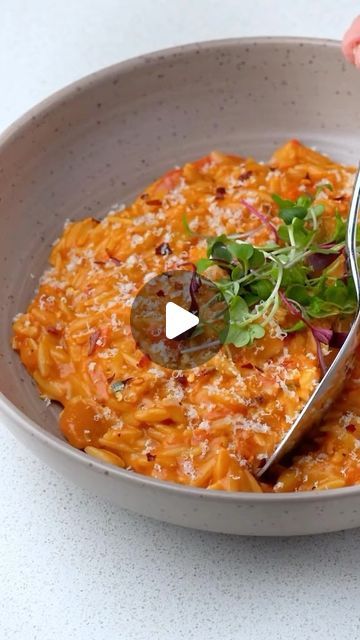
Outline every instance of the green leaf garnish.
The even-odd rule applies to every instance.
[[[307,276],[309,270],[306,266],[302,265],[294,265],[296,266],[284,269],[282,280],[282,287],[285,288],[292,284],[305,284]]]
[[[240,279],[244,276],[245,272],[243,265],[238,265],[232,269],[231,275],[231,279],[234,281],[236,281]]]
[[[273,290],[273,286],[270,280],[266,279],[259,279],[251,285],[250,284],[251,290],[252,292],[256,293],[260,300],[266,300],[271,294]]]
[[[331,241],[335,243],[344,241],[346,236],[346,224],[342,218],[341,217],[338,211],[336,211],[335,216],[335,228],[334,233],[331,239]]]
[[[296,218],[304,219],[305,218],[307,214],[307,210],[305,207],[299,206],[292,206],[294,207],[280,209],[280,214],[279,214],[282,220],[287,224],[289,224]]]
[[[238,296],[234,296],[231,301],[229,307],[230,318],[230,322],[234,321],[235,322],[242,322],[247,315],[249,310],[247,304],[244,299]]]
[[[254,254],[254,249],[252,245],[247,243],[240,243],[234,242],[229,245],[229,249],[233,257],[244,262],[249,260]]]
[[[252,341],[255,339],[259,339],[265,336],[265,331],[264,327],[259,324],[252,324],[254,325],[250,325],[249,329],[251,340]]]
[[[348,290],[345,284],[341,280],[337,280],[333,285],[326,288],[324,294],[324,299],[329,302],[331,302],[336,305],[340,307],[344,306],[346,304],[348,297]]]
[[[187,234],[187,235],[192,236],[196,235],[191,229],[188,222],[187,218],[185,214],[183,214],[182,218],[182,222],[184,229]]]
[[[266,327],[273,318],[284,299],[299,313],[299,318],[289,327],[281,327],[288,334],[303,330],[309,323],[309,318],[341,317],[346,314],[353,314],[356,308],[356,292],[351,278],[343,279],[333,276],[333,266],[343,250],[346,231],[346,224],[337,211],[335,218],[335,230],[326,242],[322,236],[320,245],[318,238],[318,221],[325,209],[323,204],[316,204],[314,195],[303,194],[294,201],[283,199],[275,193],[272,197],[279,209],[279,216],[284,223],[277,228],[277,242],[272,241],[261,247],[224,234],[216,237],[207,238],[207,257],[199,260],[196,265],[199,273],[203,273],[210,265],[217,265],[222,271],[222,276],[215,284],[229,305],[229,330],[218,337],[221,341],[239,348],[250,345],[265,335]],[[332,254],[333,260],[321,260],[321,254]],[[323,264],[322,268],[314,268],[314,264]]]
[[[258,269],[264,265],[265,263],[265,256],[262,250],[260,250],[255,248],[254,247],[252,256],[250,258],[249,263],[249,267],[253,270]]]
[[[215,242],[212,248],[211,254],[213,259],[216,260],[230,263],[232,260],[232,255],[231,253],[224,243],[220,242]]]
[[[321,216],[325,209],[324,205],[320,204],[316,204],[309,207],[308,210],[311,214],[311,211],[316,217]]]
[[[286,208],[291,208],[293,205],[294,207],[294,202],[290,200],[282,199],[279,195],[275,194],[272,194],[272,198],[275,203],[279,205],[280,210]]]
[[[300,195],[295,202],[288,200],[284,200],[279,196],[273,193],[272,198],[279,207],[279,216],[285,223],[287,225],[291,224],[295,218],[301,219],[302,220],[311,216],[317,216],[322,214],[324,210],[323,204],[313,205],[314,197],[307,195]]]
[[[226,340],[226,344],[232,344],[239,348],[248,345],[251,339],[250,333],[247,328],[243,328],[239,325],[234,324],[230,326],[227,336]]]
[[[288,299],[299,303],[300,305],[305,306],[311,302],[311,297],[306,286],[298,284],[294,284],[287,288],[286,292],[286,296]]]
[[[291,326],[287,328],[284,328],[284,332],[289,333],[294,333],[300,331],[301,331],[306,327],[305,323],[301,320],[299,320]]]
[[[205,258],[200,258],[196,263],[196,267],[199,274],[202,274],[206,269],[214,264],[214,263],[211,259]]]

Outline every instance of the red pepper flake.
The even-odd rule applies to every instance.
[[[46,329],[49,334],[56,335],[60,335],[61,333],[61,329],[59,329],[55,326],[48,326]]]
[[[346,430],[351,433],[354,433],[356,430],[356,426],[354,424],[350,424],[346,426]]]
[[[156,455],[155,455],[151,453],[147,453],[146,455],[147,459],[149,462],[152,461],[156,460]]]
[[[158,290],[156,294],[159,297],[164,297],[165,295],[164,291],[162,290]]]
[[[88,354],[89,356],[93,354],[96,348],[97,344],[96,344],[99,339],[101,335],[100,329],[96,329],[96,330],[92,332],[89,338],[89,343]]]
[[[150,362],[150,359],[145,353],[140,359],[137,365],[138,366],[142,368],[146,367]]]
[[[186,376],[185,375],[181,375],[176,378],[176,379],[178,383],[185,387],[188,385],[188,380]]]
[[[216,198],[219,199],[223,199],[226,193],[226,189],[224,187],[220,186],[216,188]]]
[[[121,261],[110,253],[108,249],[106,249],[106,253],[108,254],[110,260],[111,260],[118,266],[119,266],[123,263]]]
[[[249,179],[252,175],[253,172],[249,170],[240,175],[239,178],[240,181],[245,181]]]
[[[151,199],[146,202],[147,205],[152,206],[156,206],[160,207],[162,205],[162,201],[158,199]]]
[[[157,247],[156,247],[155,251],[156,255],[165,256],[172,254],[172,251],[169,244],[167,242],[163,242]]]
[[[211,368],[200,370],[196,375],[197,378],[201,378],[206,376],[216,371],[216,369],[215,367],[211,367]]]

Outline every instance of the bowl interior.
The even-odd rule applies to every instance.
[[[253,154],[257,159],[268,159],[276,145],[290,138],[296,137],[341,161],[357,164],[360,133],[360,75],[344,63],[337,43],[286,39],[260,39],[218,42],[176,49],[117,65],[83,80],[51,98],[28,114],[5,134],[0,141],[0,305],[1,315],[0,338],[0,390],[19,409],[44,429],[62,439],[58,429],[56,407],[47,408],[39,398],[34,385],[10,347],[11,321],[15,314],[24,310],[45,267],[52,242],[59,236],[66,218],[76,219],[87,216],[102,216],[113,204],[129,201],[151,181],[168,168],[206,153],[215,148],[243,155]]]

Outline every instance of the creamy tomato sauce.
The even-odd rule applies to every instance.
[[[257,481],[255,475],[313,391],[321,377],[314,339],[309,329],[287,335],[282,328],[291,324],[287,307],[280,307],[262,338],[244,349],[227,345],[207,363],[190,370],[169,370],[152,363],[139,349],[132,336],[129,324],[131,307],[136,293],[152,276],[193,263],[206,254],[205,236],[251,232],[251,242],[259,247],[270,240],[270,231],[244,204],[244,199],[279,224],[272,193],[291,200],[308,191],[326,208],[321,220],[324,229],[332,227],[336,210],[346,217],[354,175],[353,168],[344,167],[293,140],[276,151],[268,163],[217,152],[171,171],[145,189],[132,204],[115,209],[100,221],[91,218],[67,223],[50,256],[50,264],[28,309],[13,320],[13,345],[45,400],[61,403],[60,429],[71,444],[100,459],[144,475],[199,487],[236,491],[288,491],[342,486],[360,481],[360,457],[358,453],[360,369],[356,371],[340,400],[289,467],[278,466],[274,483]],[[331,183],[332,192],[318,189],[324,182]],[[184,214],[192,235],[184,228]]]

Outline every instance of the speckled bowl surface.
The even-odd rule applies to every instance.
[[[1,312],[0,343],[0,423],[8,427],[19,439],[50,465],[79,484],[126,508],[176,524],[222,532],[257,535],[290,535],[331,531],[360,525],[360,487],[308,493],[276,494],[228,493],[191,488],[155,480],[102,463],[67,445],[58,428],[56,407],[47,408],[38,396],[37,390],[10,346],[11,320],[17,312],[24,310],[33,293],[36,281],[45,267],[51,244],[60,234],[65,219],[104,214],[115,203],[130,201],[146,184],[174,165],[205,154],[214,148],[267,160],[275,146],[290,138],[296,137],[341,161],[357,163],[359,157],[360,129],[360,74],[343,61],[338,42],[281,38],[261,38],[220,41],[191,45],[152,54],[110,67],[73,84],[36,107],[6,131],[0,139],[0,305]]]

